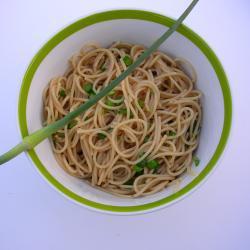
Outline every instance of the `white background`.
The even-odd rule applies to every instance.
[[[0,250],[57,250],[100,249],[131,250],[135,249],[148,250],[184,249],[201,250],[245,250],[250,249],[250,130],[250,67],[249,63],[250,53],[250,2],[246,0],[221,0],[217,1],[201,0],[185,22],[191,28],[203,37],[215,51],[222,62],[230,81],[234,108],[232,133],[226,151],[218,168],[203,186],[186,199],[172,206],[150,214],[126,217],[106,215],[90,211],[67,200],[51,188],[36,171],[24,154],[0,167]],[[19,141],[19,135],[17,127],[17,99],[22,77],[32,57],[44,42],[63,26],[93,12],[114,8],[141,8],[162,13],[177,18],[191,1],[181,0],[90,0],[44,0],[40,1],[28,0],[0,0],[0,153],[4,152]]]

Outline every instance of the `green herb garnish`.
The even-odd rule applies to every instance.
[[[107,99],[106,101],[106,105],[112,107],[114,106],[114,104],[111,100]]]
[[[83,88],[86,93],[91,94],[93,91],[93,84],[89,82],[87,82],[83,87]]]
[[[193,156],[193,161],[196,167],[200,164],[200,160],[197,156]]]
[[[77,123],[77,122],[78,121],[75,120],[71,121],[68,125],[68,129],[72,129]]]
[[[59,91],[59,95],[62,97],[66,97],[66,94],[65,89],[64,91],[63,89]]]
[[[144,140],[144,144],[145,143],[149,141],[149,136],[145,136]]]
[[[86,83],[83,87],[84,91],[88,94],[89,94],[89,98],[93,98],[96,94],[94,90],[93,89],[93,84],[88,82],[89,83]]]
[[[159,164],[158,161],[154,160],[151,160],[147,162],[147,168],[152,169],[158,169],[159,168]]]
[[[168,136],[176,136],[176,132],[172,131],[169,131],[168,134]]]
[[[122,59],[126,66],[130,66],[133,62],[132,58],[130,56],[126,55],[122,58],[124,59]]]
[[[97,94],[93,91],[93,92],[90,93],[89,97],[92,98]]]
[[[138,100],[138,104],[142,109],[144,106],[144,101],[140,99]]]
[[[135,165],[133,166],[133,170],[137,173],[141,172],[142,170],[143,172],[143,168],[141,166]]]
[[[122,108],[118,110],[118,114],[126,115],[127,113],[127,109],[126,108]]]
[[[100,133],[98,133],[98,139],[102,140],[106,138],[107,137],[106,134]]]

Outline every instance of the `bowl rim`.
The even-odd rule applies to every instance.
[[[171,204],[185,197],[193,191],[202,183],[215,167],[224,150],[228,140],[231,128],[232,118],[232,98],[228,80],[224,70],[217,56],[205,41],[200,36],[185,25],[182,24],[177,31],[197,46],[209,61],[219,80],[223,96],[224,106],[224,121],[220,139],[215,151],[208,163],[196,178],[195,178],[187,185],[177,192],[159,200],[141,205],[129,206],[117,206],[104,204],[92,201],[82,197],[76,194],[67,188],[53,177],[45,167],[40,160],[34,149],[27,152],[27,154],[42,176],[57,190],[70,199],[82,205],[91,209],[114,214],[132,214],[149,212]],[[36,71],[43,60],[49,53],[56,46],[66,38],[74,33],[91,25],[102,22],[120,19],[133,19],[154,22],[169,27],[176,21],[171,18],[154,12],[134,9],[119,9],[100,12],[87,16],[76,21],[67,26],[57,33],[45,43],[35,55],[29,65],[24,75],[21,86],[18,102],[18,120],[21,136],[23,138],[28,135],[28,130],[26,113],[26,109],[29,90]]]

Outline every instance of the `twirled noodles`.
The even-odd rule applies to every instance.
[[[87,180],[92,185],[98,187],[107,192],[124,197],[134,197],[150,195],[162,190],[179,179],[182,174],[191,170],[193,153],[197,147],[201,120],[201,107],[200,102],[201,92],[195,88],[196,74],[191,64],[182,59],[174,59],[164,53],[157,51],[141,64],[138,68],[107,96],[68,125],[53,135],[51,140],[54,153],[59,165],[70,175]],[[130,65],[145,50],[145,46],[119,42],[115,42],[108,48],[103,48],[96,44],[89,44],[83,47],[80,52],[72,57],[69,62],[69,68],[64,75],[52,79],[44,91],[43,95],[45,123],[49,124],[63,117],[86,101],[106,86]],[[183,63],[190,68],[191,76],[187,75],[182,69]]]

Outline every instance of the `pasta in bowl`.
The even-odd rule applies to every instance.
[[[191,78],[178,66],[183,59],[173,59],[164,53],[157,51],[146,60],[126,79],[107,96],[93,107],[52,136],[52,147],[59,165],[70,175],[87,180],[91,185],[99,187],[105,191],[119,196],[130,197],[135,197],[153,194],[174,183],[186,172],[191,173],[193,153],[197,146],[201,120],[200,92],[194,88],[195,80]],[[108,48],[102,48],[96,44],[91,44],[83,47],[80,52],[73,56],[70,61],[69,67],[64,75],[54,78],[45,89],[43,98],[46,123],[49,124],[63,117],[97,93],[129,66],[146,48],[141,45],[137,45],[121,42],[115,42]]]
[[[229,86],[221,64],[215,54],[203,40],[183,24],[160,48],[122,83],[83,115],[52,136],[51,140],[46,140],[28,152],[28,156],[41,174],[48,182],[65,196],[79,204],[98,211],[120,214],[133,214],[156,210],[176,202],[197,188],[213,170],[226,145],[230,129],[232,106]],[[136,57],[173,23],[173,19],[154,13],[136,10],[116,10],[95,14],[75,22],[58,33],[45,44],[33,59],[24,77],[19,99],[19,124],[22,137],[40,128],[44,122],[49,123],[62,117],[68,112],[89,99],[127,67]]]

